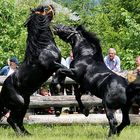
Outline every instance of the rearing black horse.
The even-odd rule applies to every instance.
[[[66,26],[62,25],[58,25],[54,27],[54,33],[60,37],[63,40],[68,43],[72,46],[73,56],[74,58],[72,62],[71,61],[70,69],[60,69],[57,71],[55,76],[53,80],[54,88],[54,92],[57,92],[57,88],[55,88],[56,85],[63,84],[63,83],[65,76],[67,76],[71,78],[77,82],[80,86],[78,94],[76,92],[76,98],[79,104],[79,106],[82,112],[86,113],[86,115],[88,115],[86,111],[84,106],[81,101],[81,97],[80,93],[84,94],[82,93],[90,92],[91,95],[95,95],[103,100],[102,101],[102,102],[105,109],[106,115],[108,119],[110,127],[109,134],[108,136],[111,136],[113,134],[120,133],[121,131],[125,126],[130,124],[129,115],[129,110],[132,103],[132,98],[133,98],[135,94],[132,95],[131,85],[128,89],[128,83],[126,79],[120,76],[119,76],[110,70],[108,69],[103,60],[102,51],[99,40],[94,34],[87,31],[81,26],[75,27]],[[117,125],[117,121],[114,116],[114,111],[118,109],[121,109],[123,117],[122,119],[122,123],[118,126]]]
[[[6,114],[9,109],[10,111],[10,115],[7,120],[17,134],[31,134],[24,128],[23,123],[23,119],[28,108],[30,100],[30,95],[34,93],[58,68],[62,67],[64,67],[60,65],[61,59],[61,54],[54,41],[53,35],[51,31],[49,26],[54,14],[54,8],[51,6],[40,6],[30,11],[32,12],[31,13],[26,23],[25,22],[25,26],[27,26],[28,35],[27,40],[27,46],[25,54],[25,58],[23,62],[17,70],[11,75],[6,79],[3,85],[2,90],[0,94],[0,119]]]

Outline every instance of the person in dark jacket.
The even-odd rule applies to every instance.
[[[19,63],[18,59],[16,57],[12,57],[9,61],[9,65],[4,66],[0,71],[0,75],[3,75],[8,76],[14,72],[17,68]]]

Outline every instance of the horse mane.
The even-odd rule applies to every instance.
[[[35,11],[36,11],[42,8],[43,10],[43,6],[39,6],[39,7],[32,10],[31,9],[31,13],[29,17],[25,23],[24,25],[27,27],[28,35],[26,42],[27,45],[25,53],[25,57],[24,61],[29,62],[33,62],[36,58],[37,60],[39,55],[41,51],[41,50],[47,46],[48,46],[49,40],[52,40],[54,43],[54,40],[53,35],[49,26],[51,21],[47,15],[43,16],[45,15],[40,15],[35,13]]]
[[[84,38],[86,38],[89,43],[91,43],[91,46],[94,48],[96,48],[96,51],[95,56],[96,60],[101,61],[103,61],[102,49],[100,44],[100,40],[97,38],[96,34],[92,32],[88,32],[82,25],[80,25],[77,27],[77,31],[78,29],[82,34]]]

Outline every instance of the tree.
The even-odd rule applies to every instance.
[[[7,0],[5,1],[0,1],[0,37],[0,56],[1,54],[0,60],[0,64],[1,66],[4,65],[4,61],[5,63],[7,59],[13,56],[17,56],[20,60],[23,57],[25,45],[26,30],[24,29],[23,22],[24,24],[23,20],[25,20],[25,16],[23,16],[25,13],[25,11],[19,11],[15,6],[13,1],[11,0]]]
[[[140,54],[140,50],[139,46],[140,42],[140,5],[139,0],[132,1],[126,0],[98,0],[99,3],[97,5],[97,0],[84,0],[86,1],[79,0],[73,1],[75,0],[64,0],[66,1],[54,0],[74,11],[78,13],[80,17],[80,21],[73,21],[69,19],[69,15],[65,15],[63,11],[55,16],[53,23],[55,24],[60,23],[68,25],[76,25],[83,24],[88,30],[96,33],[100,39],[103,50],[103,54],[106,55],[108,48],[112,47],[116,48],[118,54],[121,58],[122,62],[122,69],[133,69],[135,65],[134,66],[135,57]],[[27,0],[0,0],[0,33],[1,31],[0,38],[0,66],[4,65],[4,62],[10,57],[14,55],[18,57],[22,62],[26,45],[26,38],[27,34],[26,29],[23,25],[30,11],[29,10],[30,8],[38,6],[42,0],[37,0],[33,1]],[[55,35],[56,44],[61,50],[64,57],[68,56],[69,54],[70,47],[65,43],[57,37]]]
[[[138,0],[134,1],[124,0],[125,1],[117,0],[103,0],[97,5],[92,4],[94,5],[88,4],[92,1],[88,0],[84,1],[81,8],[77,8],[77,7],[81,1],[79,1],[81,0],[75,1],[74,5],[69,4],[68,6],[75,9],[80,15],[81,19],[80,23],[85,25],[86,28],[90,31],[96,32],[101,41],[102,46],[104,55],[107,53],[108,48],[112,47],[116,48],[118,54],[121,58],[122,62],[122,68],[125,69],[133,69],[135,65],[135,57],[140,54],[140,50],[139,46],[140,42],[139,37],[140,39],[140,23],[139,25],[140,19],[139,21],[140,15],[140,4]]]

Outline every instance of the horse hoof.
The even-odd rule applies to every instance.
[[[87,117],[89,114],[89,109],[84,109],[83,114]]]
[[[56,111],[55,114],[56,117],[59,117],[61,113],[60,111]]]
[[[27,131],[28,132],[24,132],[24,135],[27,136],[32,136],[32,134]]]
[[[23,132],[16,132],[16,135],[20,137],[28,136],[32,136],[32,134],[27,131]]]

